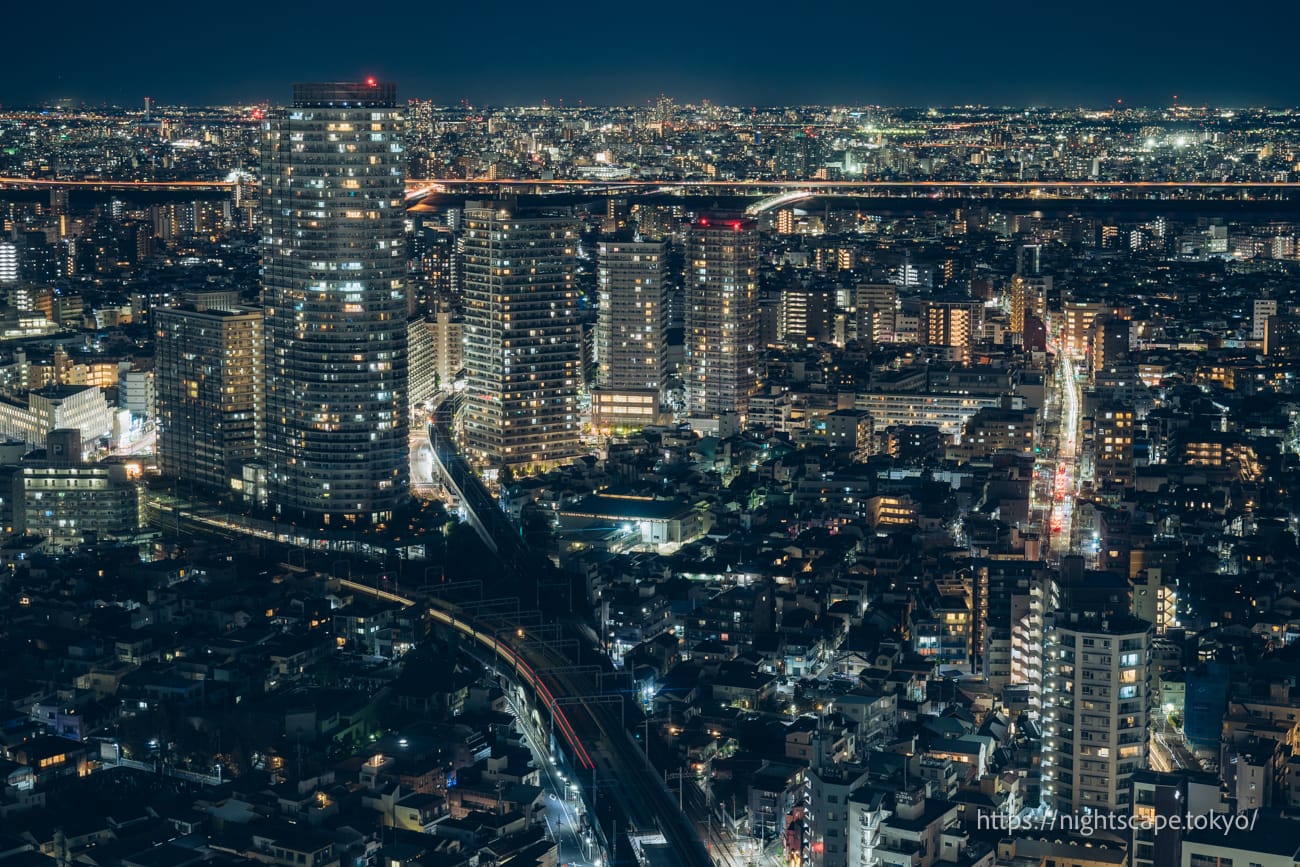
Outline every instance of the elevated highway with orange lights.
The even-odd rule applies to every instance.
[[[1054,179],[1025,181],[1013,180],[685,180],[625,179],[617,180],[505,178],[430,178],[406,180],[407,201],[415,202],[431,194],[468,194],[586,192],[597,195],[668,193],[725,194],[763,198],[803,191],[811,195],[870,196],[973,196],[1003,194],[1028,197],[1059,198],[1110,196],[1149,197],[1183,195],[1205,199],[1290,198],[1300,191],[1300,182],[1264,181],[1121,181]],[[41,190],[58,189],[115,192],[147,191],[164,192],[233,192],[237,183],[217,180],[143,180],[92,178],[75,179],[0,177],[0,190]]]
[[[836,181],[782,180],[680,180],[624,179],[619,180],[498,178],[494,179],[407,179],[407,204],[416,206],[431,196],[587,194],[591,196],[717,196],[796,201],[817,196],[895,199],[1003,199],[1041,201],[1105,201],[1288,202],[1300,200],[1300,182],[1182,181],[1102,181],[1055,179],[1028,181],[1004,180],[840,180]]]
[[[231,192],[237,186],[235,182],[198,180],[184,181],[179,180],[157,181],[107,179],[55,179],[0,177],[0,190],[86,190],[112,192],[128,192],[134,190],[148,191],[205,192]]]
[[[439,189],[448,192],[480,189],[529,187],[539,189],[596,189],[617,188],[667,190],[678,189],[700,189],[714,191],[747,191],[757,195],[803,190],[813,191],[898,190],[906,189],[953,190],[1005,189],[1012,190],[1165,190],[1245,190],[1300,190],[1300,182],[1264,181],[1119,181],[1052,179],[1023,181],[1017,180],[741,180],[572,179],[484,178],[480,179],[407,179],[408,193],[424,189]]]

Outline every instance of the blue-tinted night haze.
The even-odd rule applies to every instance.
[[[1184,104],[1291,104],[1299,88],[1286,29],[1268,24],[1284,13],[1283,3],[1263,3],[1247,17],[1206,2],[985,4],[945,0],[935,3],[705,3],[499,4],[395,2],[376,7],[351,2],[172,4],[138,12],[79,1],[61,5],[57,22],[41,3],[15,4],[6,11],[7,73],[0,85],[0,102],[15,105],[60,98],[131,105],[147,94],[162,102],[204,103],[273,101],[280,96],[273,83],[292,79],[345,80],[372,73],[401,82],[404,94],[449,103],[637,103],[666,92],[683,102],[706,98],[732,104],[1107,104],[1164,105],[1177,93]]]

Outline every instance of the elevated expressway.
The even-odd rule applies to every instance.
[[[406,199],[412,204],[433,193],[468,194],[580,192],[607,195],[673,193],[708,195],[731,194],[764,198],[803,193],[800,198],[816,195],[913,196],[1006,194],[1029,197],[1138,195],[1144,197],[1176,194],[1215,198],[1235,198],[1241,196],[1291,196],[1300,190],[1300,181],[1141,181],[1065,179],[1017,180],[791,180],[762,179],[730,180],[665,180],[634,178],[617,180],[506,178],[407,178]],[[165,180],[155,181],[99,178],[79,179],[14,177],[0,176],[0,190],[83,190],[124,193],[136,192],[231,193],[238,184],[227,180]]]
[[[463,606],[435,598],[429,602],[429,616],[445,635],[459,637],[462,648],[489,664],[527,694],[545,729],[550,732],[550,748],[564,756],[598,821],[600,833],[609,842],[614,864],[634,864],[627,838],[662,835],[677,864],[687,867],[712,867],[714,862],[693,825],[680,810],[676,799],[626,726],[625,711],[631,706],[629,690],[605,690],[616,677],[604,655],[581,639],[559,637],[564,631],[560,624],[544,623],[538,611],[520,611],[518,601],[497,599]],[[435,411],[430,430],[436,472],[459,501],[468,521],[498,557],[504,571],[522,586],[533,559],[527,545],[457,450],[450,424],[457,405],[447,400]]]
[[[595,195],[638,195],[657,194],[750,196],[755,198],[778,197],[799,193],[801,198],[817,195],[874,197],[994,197],[1007,196],[1027,198],[1129,197],[1152,198],[1180,196],[1214,200],[1229,200],[1243,197],[1286,198],[1300,191],[1300,181],[1117,181],[1054,179],[1030,180],[783,180],[767,179],[729,180],[664,180],[632,178],[617,180],[502,178],[495,179],[407,178],[407,204],[414,204],[432,194],[466,195],[584,193]]]

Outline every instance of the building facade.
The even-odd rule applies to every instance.
[[[121,373],[119,380],[119,406],[130,411],[134,414],[152,420],[156,414],[156,376],[153,370],[142,371],[131,370]]]
[[[661,241],[601,241],[598,253],[598,289],[600,302],[596,334],[597,383],[601,388],[662,390],[666,374],[668,297],[665,258],[668,246]]]
[[[758,277],[758,234],[756,222],[747,219],[701,216],[690,228],[687,241],[685,332],[687,368],[687,404],[691,415],[707,417],[733,412],[746,416],[750,397],[757,392],[759,353]]]
[[[404,159],[395,85],[370,81],[362,83],[295,84],[293,107],[267,122],[263,147],[263,286],[266,309],[266,395],[265,456],[270,502],[279,513],[313,516],[326,524],[374,524],[384,522],[409,495],[405,252]]]
[[[892,284],[861,284],[855,288],[854,300],[857,319],[857,339],[862,342],[879,343],[894,342],[898,303],[898,289]]]
[[[113,425],[112,412],[105,399],[103,391],[95,386],[50,385],[30,392],[22,399],[0,398],[0,436],[22,441],[32,447],[44,447],[47,435],[55,429],[76,429],[80,431],[83,443],[89,445],[111,436]]]
[[[965,364],[970,362],[973,343],[980,326],[980,303],[973,301],[932,301],[924,304],[921,310],[921,322],[920,326],[922,341],[926,347],[946,361]]]
[[[12,284],[18,281],[20,274],[20,262],[18,248],[16,244],[10,241],[0,241],[0,284]]]
[[[1215,775],[1188,771],[1169,773],[1141,770],[1133,776],[1132,821],[1130,828],[1130,867],[1182,867],[1183,820],[1186,816],[1199,816],[1222,809],[1218,779]]]
[[[415,316],[407,321],[408,363],[408,380],[407,393],[412,407],[433,400],[439,384],[437,375],[435,326],[426,316]]]
[[[240,477],[243,465],[259,459],[262,413],[264,342],[264,317],[260,308],[201,309],[189,308],[159,308],[152,317],[156,327],[155,370],[159,420],[158,451],[162,474],[216,489],[228,489],[233,478]]]
[[[610,240],[599,243],[598,260],[599,307],[595,333],[596,387],[592,393],[593,422],[597,428],[640,427],[657,422],[667,370],[667,337],[669,290],[666,275],[667,244],[661,241]]]
[[[1279,311],[1278,301],[1274,299],[1263,298],[1254,300],[1252,308],[1252,324],[1251,339],[1258,341],[1264,340],[1268,319],[1272,316],[1277,315]]]
[[[1094,476],[1098,485],[1110,483],[1121,485],[1131,484],[1134,477],[1134,436],[1135,412],[1132,406],[1116,403],[1108,403],[1097,408],[1094,414]]]
[[[464,416],[465,443],[469,459],[484,466],[504,468],[545,467],[580,454],[577,396],[581,370],[581,330],[577,316],[578,289],[575,280],[578,228],[571,219],[518,211],[511,202],[469,202],[464,212],[464,340],[462,360],[467,376]]]
[[[138,532],[140,525],[140,488],[129,476],[128,468],[123,464],[82,463],[78,455],[63,454],[53,459],[25,462],[14,476],[15,533],[41,536],[55,550],[74,549],[87,542],[130,538]],[[71,451],[81,451],[74,430]]]
[[[1027,319],[1035,319],[1046,324],[1048,315],[1048,295],[1052,287],[1053,279],[1049,276],[1028,276],[1017,274],[1012,277],[1009,289],[1010,301],[1010,328],[1013,333],[1024,335]]]
[[[1043,696],[1054,696],[1052,704],[1045,701],[1042,788],[1045,807],[1064,813],[1127,811],[1130,807],[1133,774],[1144,767],[1147,759],[1150,710],[1150,654],[1153,637],[1151,624],[1125,615],[1105,617],[1059,612],[1048,617],[1044,649]]]
[[[870,415],[877,433],[898,426],[929,426],[937,429],[942,436],[951,437],[959,434],[968,420],[982,409],[992,409],[1002,406],[1001,396],[951,393],[933,393],[868,391],[857,393],[853,408],[867,411]]]

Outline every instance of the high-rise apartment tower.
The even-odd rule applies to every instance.
[[[258,460],[263,392],[263,310],[226,305],[211,308],[192,304],[177,308],[160,308],[151,313],[156,329],[155,381],[159,429],[158,453],[161,472],[187,484],[197,484],[213,490],[228,490],[242,475],[243,466]]]
[[[464,415],[465,443],[469,458],[484,466],[502,468],[545,467],[580,454],[577,400],[581,360],[581,329],[577,317],[578,290],[575,280],[578,234],[577,224],[569,218],[521,211],[510,201],[467,202],[463,223],[464,279],[463,362],[467,378]]]
[[[1048,618],[1043,660],[1044,729],[1042,783],[1043,802],[1048,808],[1067,813],[1129,811],[1133,775],[1145,766],[1148,748],[1148,728],[1151,703],[1150,682],[1151,624],[1126,615],[1098,616],[1059,611]]]
[[[331,525],[384,523],[409,493],[406,310],[404,210],[404,159],[395,84],[370,81],[359,83],[295,84],[293,106],[267,122],[263,144],[263,287],[267,316],[265,461],[270,502],[278,511]]]
[[[685,322],[688,409],[692,415],[708,417],[733,412],[746,416],[750,397],[757,391],[759,355],[758,276],[758,234],[756,222],[745,218],[707,215],[697,219],[688,232],[685,284],[686,303]]]
[[[598,250],[598,279],[599,307],[595,333],[596,387],[592,393],[593,420],[600,429],[623,426],[639,427],[656,422],[667,372],[667,339],[669,288],[666,278],[667,246],[664,242],[627,238],[601,240]]]

